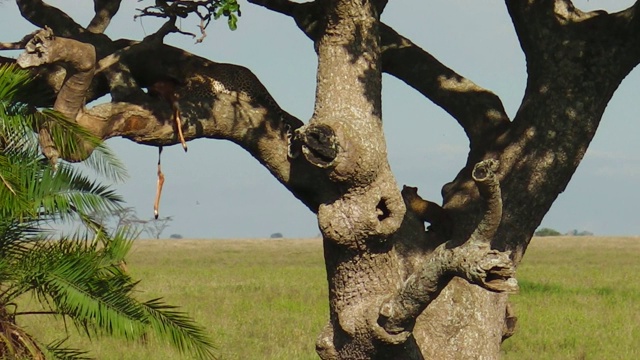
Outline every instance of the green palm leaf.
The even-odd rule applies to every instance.
[[[74,122],[67,119],[59,113],[53,110],[43,110],[41,113],[37,114],[35,122],[38,130],[43,127],[47,128],[58,151],[62,154],[80,154],[80,158],[87,158],[84,162],[85,166],[94,171],[99,175],[115,181],[122,181],[127,178],[125,166],[120,161],[103,142],[83,127]],[[83,143],[88,143],[93,150],[89,158]]]
[[[87,356],[88,352],[82,350],[64,347],[64,343],[66,342],[66,338],[61,340],[57,340],[49,343],[44,346],[44,347],[49,356],[54,359],[61,360],[91,360],[91,357]]]
[[[70,320],[89,336],[107,334],[135,340],[150,330],[183,352],[190,352],[202,359],[213,359],[213,346],[205,331],[184,313],[158,299],[141,302],[133,295],[137,283],[120,267],[140,230],[124,227],[110,234],[98,219],[100,214],[121,210],[122,199],[109,187],[83,174],[78,167],[62,162],[54,169],[41,154],[36,133],[46,127],[60,153],[82,153],[87,143],[96,148],[87,164],[98,174],[117,180],[124,176],[123,166],[101,142],[75,123],[67,120],[54,111],[39,110],[29,104],[26,90],[29,83],[28,73],[5,66],[0,67],[0,327],[22,331],[9,309],[18,296],[30,293],[47,309]],[[41,347],[25,332],[23,342],[15,342],[0,330],[0,349],[9,349],[9,357],[42,358],[45,353],[56,359],[85,359],[86,352],[65,348],[62,340]],[[71,237],[54,237],[44,227],[68,222],[74,219],[80,226]]]
[[[0,146],[18,140],[23,142],[23,146],[29,146],[37,148],[37,138],[33,135],[43,128],[47,129],[58,151],[63,154],[85,154],[81,157],[86,157],[87,151],[83,144],[87,142],[94,151],[84,164],[99,175],[115,181],[123,181],[126,177],[126,171],[124,166],[108,148],[103,145],[102,141],[80,125],[66,118],[56,111],[47,109],[39,111],[33,107],[27,105],[34,92],[29,91],[30,76],[28,71],[18,69],[10,65],[2,65],[0,69],[0,117],[2,121],[0,128]]]
[[[99,257],[112,257],[113,252],[109,250],[96,253],[91,250],[96,245],[92,242],[82,243],[69,243],[62,241],[46,247],[39,247],[28,255],[34,260],[27,262],[27,269],[31,272],[25,281],[42,297],[50,299],[54,309],[61,314],[69,316],[76,324],[79,329],[99,331],[129,339],[139,338],[149,327],[162,339],[166,340],[183,352],[190,352],[203,359],[214,359],[212,341],[207,337],[203,328],[199,326],[183,312],[176,311],[177,307],[165,304],[156,299],[141,303],[131,297],[137,283],[111,263],[104,267],[105,261]],[[34,264],[39,264],[40,274],[33,274]],[[129,246],[124,241],[113,248]]]
[[[204,329],[196,323],[183,312],[176,311],[177,307],[165,304],[159,298],[147,301],[143,304],[149,317],[150,324],[158,336],[163,339],[167,340],[183,352],[190,352],[195,354],[202,359],[215,359],[214,346],[206,334]]]
[[[79,173],[77,169],[62,165],[56,171],[47,165],[38,175],[38,181],[31,180],[25,185],[29,193],[38,203],[39,209],[46,214],[56,214],[65,219],[72,214],[87,214],[93,212],[109,212],[118,209],[122,200],[113,190]]]

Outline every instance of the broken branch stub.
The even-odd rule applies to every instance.
[[[53,32],[50,28],[46,27],[45,28],[34,32],[32,38],[26,43],[24,52],[20,54],[16,62],[20,67],[25,68],[33,67],[52,62],[51,57],[53,56],[52,49],[50,45],[55,38]]]
[[[25,46],[25,50],[17,59],[17,64],[23,68],[37,67],[47,64],[61,64],[67,72],[64,83],[58,92],[53,108],[71,122],[76,123],[78,118],[83,112],[87,91],[91,85],[94,74],[96,62],[96,51],[93,45],[84,43],[71,39],[56,37],[50,28],[46,27],[35,32],[31,38]],[[97,143],[84,139],[81,146],[74,150],[61,148],[55,144],[51,134],[51,129],[45,121],[39,132],[39,141],[44,155],[55,165],[59,157],[69,160],[82,160],[87,158]]]
[[[490,245],[500,223],[502,210],[500,186],[496,172],[499,166],[498,161],[490,159],[479,162],[473,169],[472,176],[478,186],[480,194],[485,201],[487,206],[484,216],[476,230],[464,244],[458,247],[452,247],[451,241],[441,245],[428,255],[422,266],[408,277],[401,289],[382,304],[379,313],[378,325],[388,334],[390,341],[397,341],[398,336],[411,330],[418,316],[439,294],[454,276],[458,276],[491,291],[509,293],[517,292],[518,286],[515,276],[515,267],[508,253],[490,249]]]
[[[486,208],[483,218],[477,226],[467,242],[480,246],[489,247],[496,233],[501,221],[503,208],[500,184],[496,173],[499,167],[499,161],[492,159],[487,159],[476,164],[472,172],[472,176],[478,188],[481,197],[485,200]]]
[[[487,159],[476,164],[472,172],[472,177],[476,183],[480,194],[486,204],[486,209],[482,219],[468,240],[461,246],[452,250],[453,274],[461,277],[486,289],[497,292],[514,293],[518,291],[517,281],[514,277],[515,273],[515,266],[510,257],[510,252],[502,252],[490,248],[498,228],[501,222],[503,209],[500,184],[497,173],[499,166],[499,161],[492,159]]]
[[[472,177],[476,183],[480,194],[486,204],[486,209],[482,219],[468,240],[461,246],[453,250],[453,274],[459,276],[488,290],[499,292],[514,293],[518,291],[517,281],[514,277],[515,273],[515,266],[510,257],[510,252],[501,252],[490,248],[498,228],[501,222],[503,209],[500,184],[498,178],[497,172],[499,168],[499,161],[492,159],[487,159],[476,164],[472,172]]]

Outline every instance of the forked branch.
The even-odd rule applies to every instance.
[[[450,241],[437,248],[419,270],[409,276],[401,290],[382,304],[378,321],[381,328],[378,333],[380,339],[392,343],[408,336],[418,315],[434,300],[454,276],[458,276],[492,291],[509,293],[517,291],[517,282],[514,277],[515,269],[508,253],[490,249],[490,243],[499,225],[502,214],[502,204],[497,174],[498,162],[492,159],[479,162],[475,167],[472,175],[487,206],[484,217],[471,237],[462,246],[451,248]]]
[[[38,69],[51,69],[44,64],[60,64],[67,69],[66,74],[52,90],[55,94],[55,108],[99,139],[121,136],[141,144],[156,146],[168,146],[179,141],[172,117],[175,113],[175,102],[179,106],[184,139],[206,138],[225,139],[240,145],[263,164],[277,179],[315,213],[322,200],[318,194],[334,194],[335,190],[331,183],[322,179],[321,171],[299,157],[292,156],[292,133],[304,123],[281,109],[258,78],[248,69],[237,65],[216,63],[150,39],[137,43],[128,42],[117,46],[118,50],[105,57],[96,65],[94,46],[78,40],[55,36],[48,30],[42,30],[25,46],[26,50],[19,60],[21,66],[34,66]],[[91,152],[96,144],[87,144],[81,152],[61,150],[59,155],[54,144],[41,144],[43,149],[52,150],[46,156],[52,160],[59,157],[69,161],[83,161]],[[159,81],[170,81],[176,85],[171,103],[164,97],[152,96],[147,90]],[[98,93],[112,94],[112,102],[85,108],[86,100]],[[102,76],[90,76],[97,73]]]
[[[472,149],[477,146],[482,147],[505,131],[510,124],[510,120],[498,96],[474,83],[443,64],[426,51],[398,33],[388,25],[380,23],[382,71],[398,78],[444,109],[462,126],[470,141]],[[314,41],[318,36],[318,23],[320,18],[322,2],[295,3],[287,0],[249,0],[249,2],[294,18],[299,28]],[[385,5],[384,0],[376,3],[381,6]]]

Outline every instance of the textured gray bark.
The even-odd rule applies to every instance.
[[[511,122],[497,96],[456,73],[378,19],[387,1],[330,0],[300,4],[282,0],[249,0],[295,19],[300,29],[314,41],[318,57],[317,93],[314,116],[306,125],[280,108],[257,78],[247,68],[210,61],[161,44],[163,36],[174,30],[171,23],[141,42],[112,41],[102,34],[118,9],[117,2],[94,0],[96,14],[87,31],[63,13],[36,0],[22,0],[18,2],[24,17],[38,26],[50,25],[56,37],[39,34],[31,42],[3,43],[0,48],[26,47],[20,65],[62,64],[64,68],[40,67],[33,70],[57,98],[50,105],[103,139],[120,135],[142,144],[161,146],[178,142],[171,120],[171,104],[144,91],[158,81],[174,81],[186,139],[211,138],[234,141],[258,159],[275,177],[316,214],[323,236],[330,305],[329,323],[318,339],[317,348],[321,359],[497,359],[502,340],[512,334],[515,320],[508,307],[507,294],[517,289],[514,274],[533,233],[559,193],[564,190],[593,137],[608,101],[620,82],[640,60],[640,22],[636,15],[637,5],[615,15],[602,12],[582,13],[567,0],[505,1],[527,59],[528,84],[521,108]],[[408,198],[403,198],[388,165],[380,108],[381,71],[397,77],[451,114],[469,136],[470,148],[466,165],[452,182],[443,186],[445,216],[437,221],[453,221],[424,232],[424,217]],[[114,102],[84,109],[84,100],[110,93]],[[79,154],[60,154],[79,161]],[[43,58],[38,47],[52,53]],[[44,147],[50,157],[57,150]]]

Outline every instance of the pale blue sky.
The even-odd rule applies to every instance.
[[[266,237],[277,231],[288,237],[310,237],[318,234],[315,216],[304,207],[242,149],[228,142],[215,140],[199,140],[189,142],[189,151],[186,155],[179,146],[167,147],[163,153],[163,168],[166,178],[160,216],[173,216],[174,220],[163,235],[178,234],[194,238]],[[391,0],[383,16],[384,21],[461,74],[500,96],[510,116],[515,114],[522,98],[526,79],[524,59],[503,1],[433,0]],[[621,85],[608,107],[600,128],[586,156],[565,192],[561,194],[541,225],[564,232],[573,229],[587,230],[599,235],[640,235],[640,192],[635,187],[640,182],[639,101],[640,70],[635,69]],[[175,35],[168,37],[167,42],[215,61],[235,63],[252,69],[284,109],[306,121],[311,115],[314,102],[316,59],[312,44],[297,28],[292,20],[241,0],[242,14],[237,32],[230,32],[223,23],[212,26],[203,44],[196,45],[187,37]],[[461,129],[449,115],[395,78],[384,75],[383,114],[391,164],[399,184],[418,186],[422,196],[441,202],[440,190],[443,184],[452,180],[465,161],[468,142]],[[112,139],[107,142],[127,165],[130,179],[116,187],[141,218],[151,218],[155,192],[157,148],[138,145],[124,139]],[[133,21],[133,9],[144,4],[137,1],[127,0],[107,32],[113,38],[123,37],[140,39],[157,28],[158,23],[148,19]],[[34,29],[20,17],[14,2],[1,2],[0,7],[0,41],[15,41]],[[91,1],[56,0],[48,2],[67,11],[81,23],[87,24],[92,8]],[[630,0],[582,0],[573,2],[582,9],[603,7],[609,10],[621,9],[634,2]],[[185,30],[196,32],[196,22],[186,20],[181,24]]]

